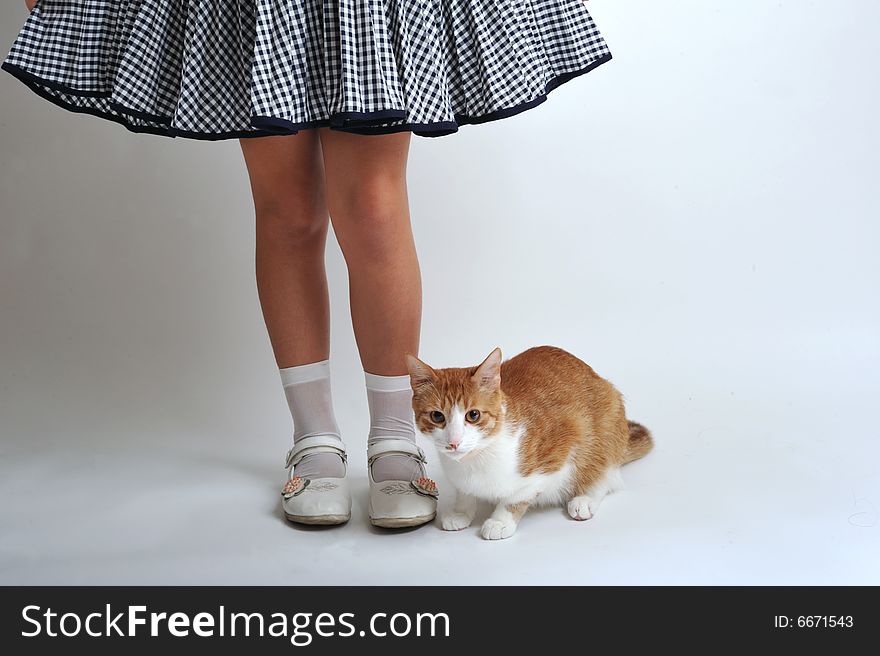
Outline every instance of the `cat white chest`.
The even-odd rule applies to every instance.
[[[535,504],[558,503],[567,495],[572,476],[572,467],[569,463],[555,473],[524,476],[520,473],[519,450],[524,429],[513,426],[492,437],[490,445],[476,450],[460,460],[454,460],[441,453],[441,461],[447,477],[457,490],[488,501],[514,503],[524,500]]]

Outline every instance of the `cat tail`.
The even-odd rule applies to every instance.
[[[629,435],[629,440],[627,450],[625,456],[624,464],[631,462],[644,456],[652,450],[654,442],[650,431],[643,425],[633,421],[628,421]]]

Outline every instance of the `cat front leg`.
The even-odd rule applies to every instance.
[[[498,504],[490,517],[486,519],[481,528],[481,534],[484,539],[491,540],[505,539],[513,535],[517,527],[520,520],[528,508],[530,503],[526,501],[523,501],[514,503],[502,502]]]
[[[443,530],[450,531],[456,531],[464,529],[470,526],[476,513],[477,505],[477,501],[474,496],[458,491],[452,511],[445,514],[441,519],[441,525]]]

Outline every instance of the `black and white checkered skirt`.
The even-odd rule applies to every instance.
[[[285,134],[323,126],[367,135],[409,130],[418,135],[439,136],[456,132],[460,125],[481,123],[510,116],[539,105],[553,88],[608,61],[612,55],[581,0],[38,0],[1,66],[41,96],[72,111],[92,114],[118,122],[134,131],[193,138],[216,139]]]

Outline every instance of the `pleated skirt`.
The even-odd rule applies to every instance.
[[[467,124],[477,124],[512,116],[542,103],[552,89],[610,60],[611,53],[582,0],[38,0],[1,65],[39,95],[64,108],[116,121],[132,131],[210,140],[285,134],[321,126],[363,134],[382,134],[407,130],[422,136],[447,136]]]

